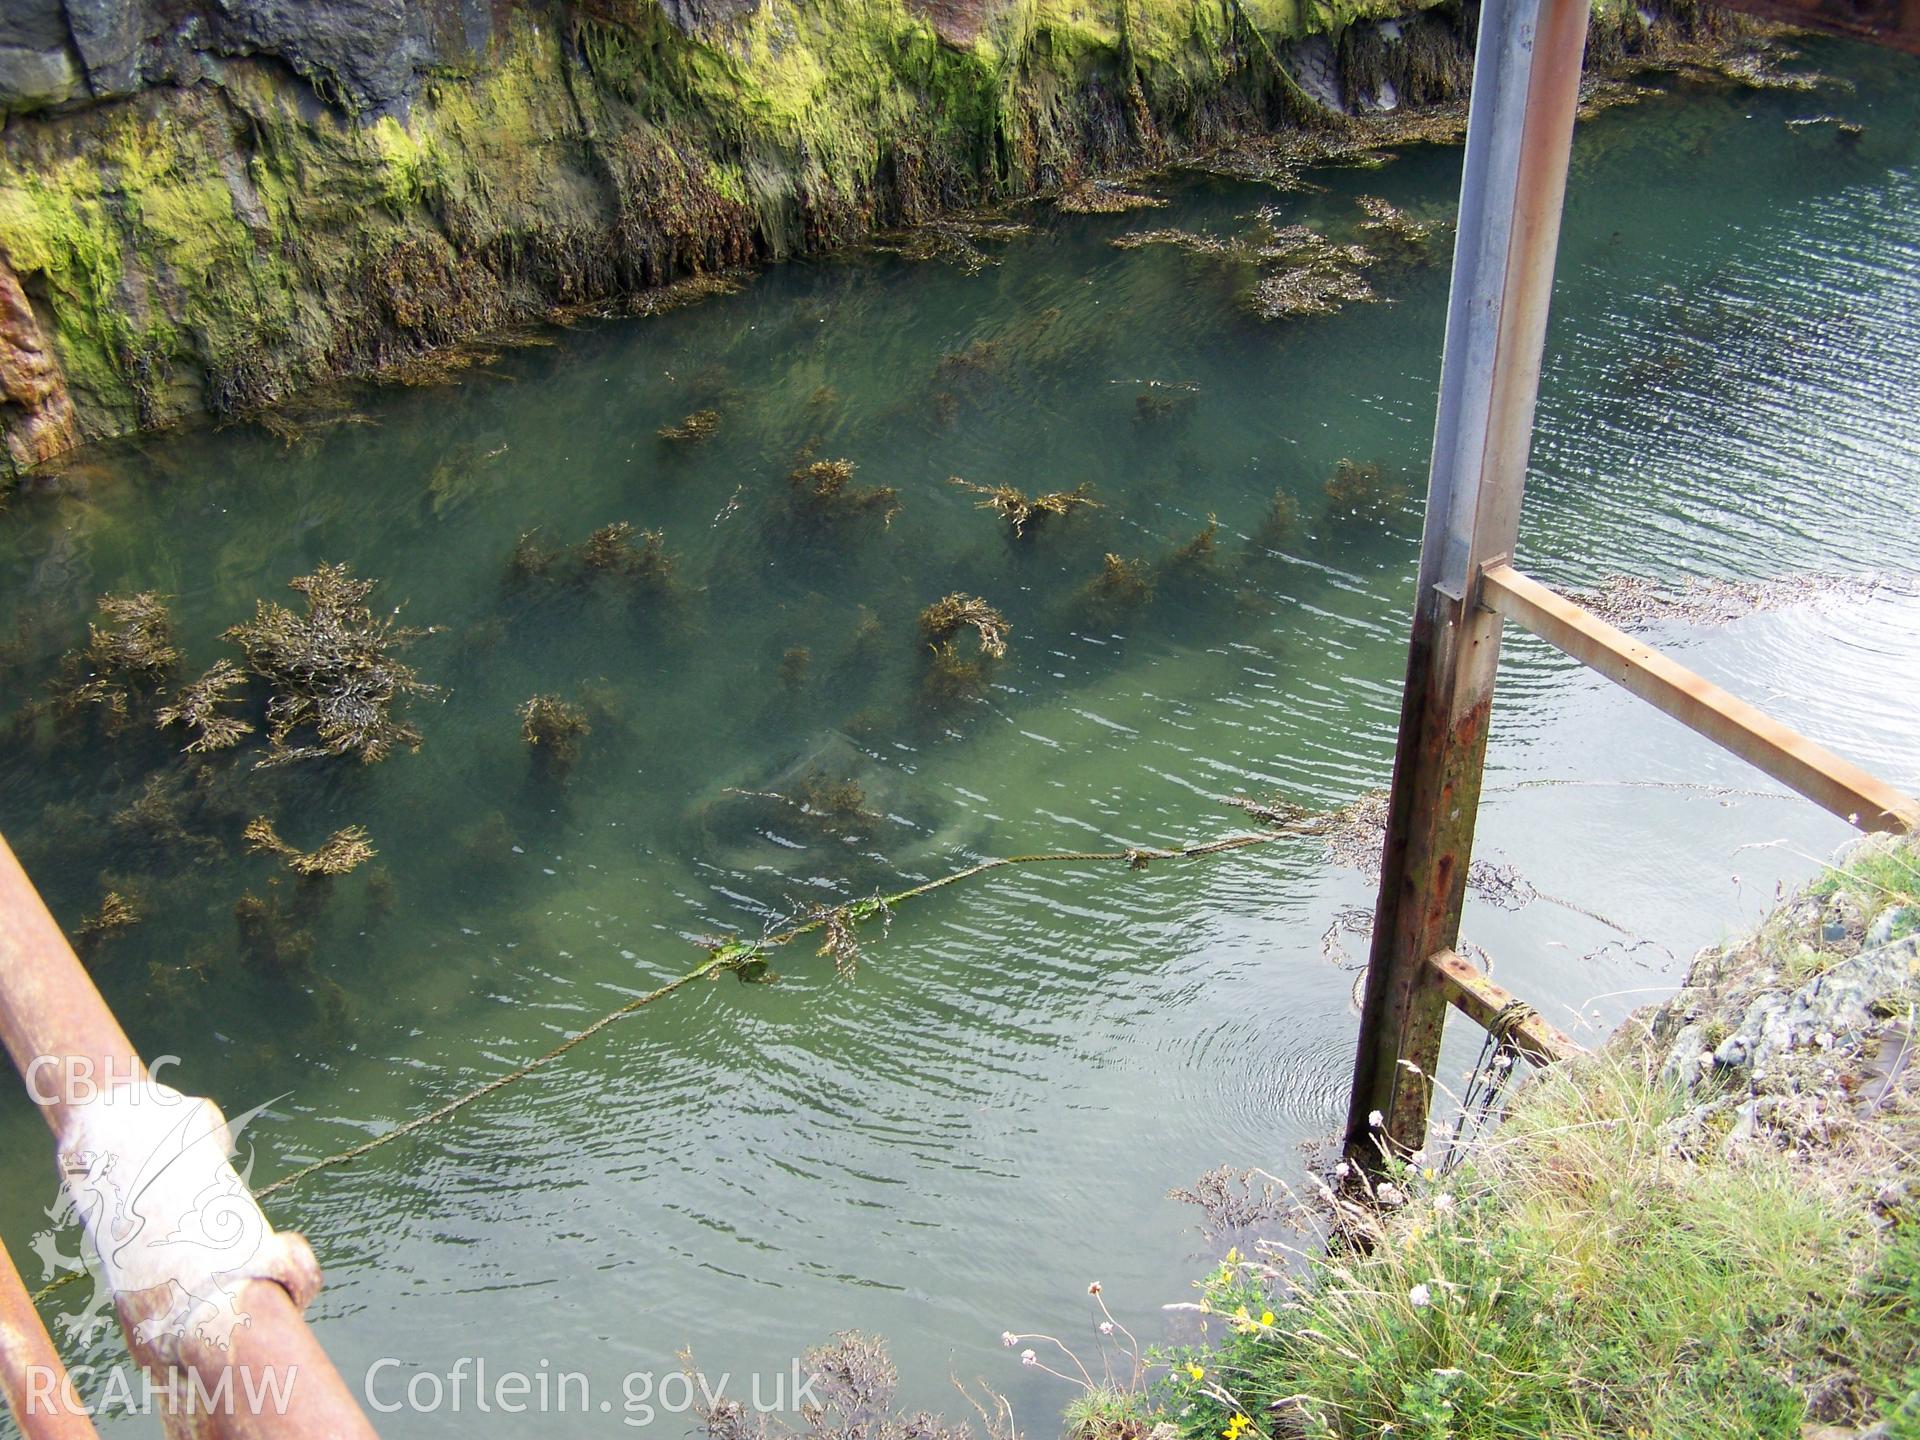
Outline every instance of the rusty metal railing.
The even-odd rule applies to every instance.
[[[1475,829],[1503,624],[1509,618],[1862,829],[1904,831],[1920,828],[1920,804],[1522,574],[1513,567],[1590,9],[1589,0],[1485,0],[1481,12],[1428,499],[1372,946],[1365,983],[1345,1142],[1348,1159],[1369,1170],[1424,1146],[1446,1010],[1452,1005],[1541,1063],[1574,1054],[1579,1048],[1456,954]],[[1829,0],[1733,0],[1742,9],[1908,48],[1920,41],[1920,0],[1871,0],[1850,10]]]
[[[270,1436],[301,1440],[372,1440],[374,1432],[301,1315],[321,1277],[304,1238],[271,1229],[227,1160],[229,1142],[224,1120],[211,1102],[186,1097],[152,1078],[4,840],[0,838],[0,1039],[55,1136],[61,1181],[77,1201],[90,1253],[104,1266],[130,1357],[145,1370],[163,1406],[162,1422],[170,1440],[247,1440]],[[35,1440],[65,1440],[94,1433],[9,1260],[0,1271],[0,1380],[24,1432]],[[248,1247],[168,1243],[190,1229],[209,1186],[215,1186]]]

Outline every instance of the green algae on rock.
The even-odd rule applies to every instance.
[[[1092,173],[1166,164],[1306,119],[1329,124],[1289,72],[1330,49],[1349,105],[1393,92],[1415,106],[1455,98],[1467,76],[1464,20],[1418,0],[1133,1],[1091,8],[1061,0],[507,0],[488,8],[409,0],[374,12],[338,4],[32,0],[34,42],[0,79],[0,110],[11,113],[0,155],[0,396],[8,466],[36,465],[84,440],[275,405],[325,376],[394,373],[474,336],[562,311],[608,306],[645,311],[732,285],[740,267],[829,247],[982,203],[1043,192],[1082,196]],[[1652,25],[1625,4],[1600,7],[1595,47],[1614,60],[1647,50],[1661,34],[1693,39],[1718,25],[1685,1]],[[1394,128],[1369,122],[1373,144]]]

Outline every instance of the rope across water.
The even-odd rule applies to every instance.
[[[903,890],[812,912],[804,920],[755,941],[728,942],[715,947],[700,964],[610,1011],[537,1056],[388,1131],[304,1165],[254,1190],[258,1201],[287,1190],[315,1174],[348,1163],[448,1119],[474,1103],[550,1065],[620,1021],[699,980],[738,970],[805,935],[826,930],[835,922],[853,925],[886,913],[899,904],[993,871],[1016,866],[1052,863],[1124,862],[1130,869],[1144,869],[1152,861],[1198,859],[1308,834],[1306,830],[1272,829],[1169,849],[1142,846],[1110,851],[1063,851],[993,858]],[[81,1277],[84,1271],[72,1270],[33,1293],[37,1304]]]

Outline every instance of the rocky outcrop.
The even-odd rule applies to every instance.
[[[9,411],[3,437],[12,462],[23,469],[64,453],[78,442],[73,411],[63,376],[17,277],[4,258],[0,258],[0,411]]]
[[[836,245],[943,211],[1064,186],[1090,172],[1177,158],[1245,133],[1456,94],[1468,77],[1468,14],[1424,0],[997,0],[7,0],[0,28],[0,248],[12,267],[5,451],[17,467],[79,440],[275,404],[318,377],[378,373],[486,330],[581,305],[623,305],[664,283]],[[1598,11],[1610,54],[1703,24],[1689,8],[1652,23],[1631,6]],[[1288,68],[1322,78],[1317,109]]]

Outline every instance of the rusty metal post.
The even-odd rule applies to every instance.
[[[1499,617],[1477,609],[1480,566],[1511,556],[1520,514],[1589,12],[1589,0],[1484,0],[1480,21],[1428,501],[1381,880],[1345,1140],[1350,1160],[1377,1167],[1385,1144],[1407,1152],[1423,1144],[1447,998],[1429,958],[1456,943],[1478,801],[1499,644]]]
[[[0,1387],[22,1435],[28,1440],[96,1440],[97,1433],[5,1247],[0,1245]]]
[[[319,1272],[303,1238],[271,1230],[229,1165],[226,1123],[211,1102],[184,1097],[151,1077],[11,851],[0,837],[0,1038],[56,1137],[64,1185],[94,1185],[114,1202],[85,1212],[89,1239],[99,1253],[116,1252],[117,1263],[107,1272],[130,1354],[159,1387],[172,1387],[173,1407],[161,1418],[169,1440],[251,1440],[268,1435],[293,1440],[374,1440],[374,1432],[300,1314],[319,1284]],[[256,1250],[241,1256],[226,1248],[179,1260],[164,1246],[115,1244],[116,1226],[143,1225],[142,1238],[169,1237],[216,1205],[222,1222],[255,1223]],[[223,1346],[202,1299],[216,1288],[236,1324]],[[118,1187],[143,1176],[148,1182],[130,1196]],[[227,1188],[210,1200],[204,1187],[215,1183]],[[195,1404],[199,1397],[215,1397],[213,1408]]]

